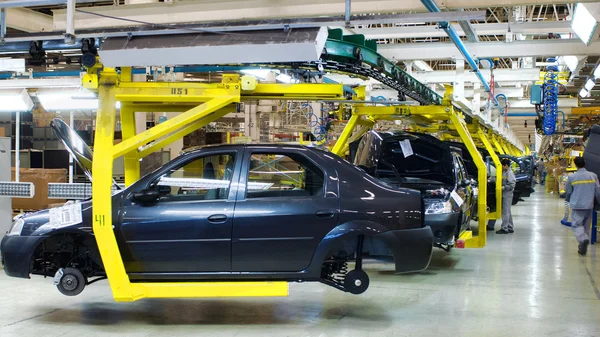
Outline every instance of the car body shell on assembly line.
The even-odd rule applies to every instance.
[[[112,196],[114,232],[127,274],[132,282],[163,281],[246,281],[251,280],[320,281],[345,291],[342,277],[333,277],[327,273],[344,273],[348,259],[340,247],[365,237],[380,239],[394,256],[396,273],[415,272],[427,268],[432,254],[432,231],[423,223],[421,196],[417,190],[389,186],[370,176],[341,158],[329,152],[297,145],[249,145],[212,146],[188,151]],[[64,268],[77,269],[86,278],[106,276],[92,228],[92,201],[88,200],[53,209],[18,216],[0,246],[5,273],[9,276],[27,278],[32,274],[52,276]],[[91,178],[91,151],[63,121],[54,120],[51,127]]]

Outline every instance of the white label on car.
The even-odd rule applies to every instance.
[[[82,210],[80,201],[74,203],[68,204],[60,207],[49,209],[49,224],[53,227],[59,227],[77,224],[82,222]]]
[[[455,192],[457,191],[453,191],[451,192],[451,196],[460,208],[464,202],[464,200]]]
[[[413,151],[410,141],[410,140],[407,139],[399,142],[400,145],[405,158],[414,154]]]

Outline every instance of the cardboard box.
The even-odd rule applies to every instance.
[[[5,131],[5,127],[0,127],[0,137],[5,137],[6,132]]]
[[[12,198],[12,209],[37,210],[49,208],[51,204],[63,203],[67,200],[55,199],[48,199],[48,183],[67,183],[67,169],[51,169],[29,168],[20,168],[20,182],[31,182],[34,184],[35,194],[33,198]],[[15,169],[14,166],[11,170],[11,180],[15,181]]]

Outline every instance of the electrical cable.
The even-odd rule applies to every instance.
[[[312,134],[316,137],[317,142],[321,142],[326,140],[328,128],[327,127],[328,122],[327,118],[321,118],[316,115],[313,108],[311,104],[307,103],[304,103],[298,108],[303,111],[304,116],[308,119],[308,124],[311,129],[312,127]],[[323,108],[322,107],[321,111],[328,113],[327,109]],[[293,109],[290,102],[289,110],[292,111]]]

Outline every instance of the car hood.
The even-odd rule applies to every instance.
[[[411,184],[425,184],[429,185],[435,182],[440,185],[455,186],[453,167],[452,151],[459,151],[430,135],[408,132],[380,132],[370,131],[363,136],[357,148],[354,159],[354,165],[362,168],[371,175],[394,179],[398,179],[394,170],[402,177],[400,184],[410,183],[412,188],[417,188]],[[400,142],[410,141],[410,147],[413,154],[405,157]]]
[[[92,166],[93,152],[78,134],[68,125],[62,119],[55,118],[50,123],[50,127],[55,135],[63,144],[68,152],[72,155],[74,159],[84,172],[88,179],[92,182]]]

